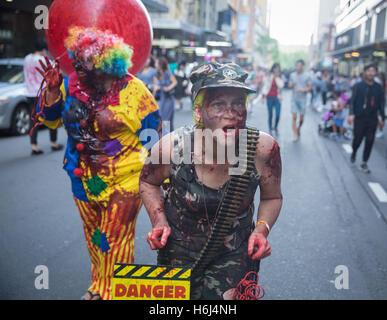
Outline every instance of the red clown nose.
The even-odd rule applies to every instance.
[[[68,37],[68,31],[71,26],[90,27],[94,27],[104,31],[109,30],[113,33],[124,39],[125,43],[131,46],[134,52],[132,59],[133,66],[128,71],[135,75],[140,71],[145,64],[150,53],[151,49],[153,33],[148,12],[140,0],[78,0],[74,1],[68,0],[55,0],[52,4],[49,11],[49,28],[46,32],[46,35],[48,48],[53,58],[59,58],[60,66],[63,72],[68,75],[73,71],[72,62],[64,45],[64,39]]]

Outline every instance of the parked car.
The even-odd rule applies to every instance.
[[[0,59],[0,129],[9,131],[13,134],[18,135],[23,135],[28,133],[30,128],[30,111],[26,96],[26,87],[24,81],[24,74],[23,70],[24,58],[13,58],[11,59]]]

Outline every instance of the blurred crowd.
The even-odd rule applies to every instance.
[[[339,140],[346,138],[343,131],[348,116],[353,87],[363,79],[363,73],[356,76],[350,77],[332,71],[312,69],[301,71],[305,76],[305,81],[311,83],[311,89],[304,94],[307,101],[305,106],[323,114],[326,121],[334,119],[330,137]],[[192,70],[200,62],[190,62],[182,61],[169,63],[165,57],[155,57],[151,55],[145,66],[137,76],[145,83],[158,102],[162,119],[168,125],[167,130],[171,132],[174,128],[174,111],[183,109],[184,99],[191,99],[191,84],[189,80],[189,76]],[[248,113],[252,112],[256,103],[261,100],[268,105],[269,118],[268,132],[273,135],[277,135],[281,109],[281,90],[291,89],[291,76],[296,74],[297,62],[294,71],[282,70],[279,63],[274,63],[270,69],[250,64],[245,67],[249,74],[246,82],[251,88],[256,90],[257,94],[249,95],[248,104]],[[375,82],[381,85],[386,96],[387,83],[384,72],[378,72],[375,78]],[[377,138],[382,138],[384,134],[382,129],[378,127]],[[306,64],[300,59],[302,67]],[[386,108],[386,98],[383,103]]]

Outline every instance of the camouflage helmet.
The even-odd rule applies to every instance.
[[[234,63],[221,64],[216,62],[206,62],[194,68],[190,75],[190,79],[192,83],[192,89],[193,101],[196,98],[200,90],[206,88],[227,87],[240,88],[245,90],[249,93],[255,93],[256,91],[252,89],[245,84],[245,81],[249,74],[245,71],[238,65]]]

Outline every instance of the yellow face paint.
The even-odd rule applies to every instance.
[[[204,124],[197,121],[194,114],[195,110],[195,106],[197,106],[201,108],[203,107],[204,98],[205,94],[205,90],[201,90],[198,94],[194,101],[193,106],[193,119],[195,123],[199,128],[203,128],[204,126]]]

